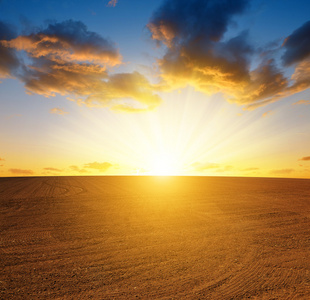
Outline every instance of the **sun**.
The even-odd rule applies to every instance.
[[[150,175],[161,176],[179,175],[180,169],[176,160],[174,156],[172,155],[164,154],[160,154],[152,159],[152,162],[150,170]]]

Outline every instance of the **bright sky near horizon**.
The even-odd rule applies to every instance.
[[[287,0],[191,0],[90,0],[86,1],[28,0],[0,0],[0,176],[103,175],[181,175],[248,176],[310,178],[310,2]]]

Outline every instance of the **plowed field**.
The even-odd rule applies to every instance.
[[[0,299],[310,299],[310,180],[292,179],[184,177],[42,177],[38,178],[0,178]]]

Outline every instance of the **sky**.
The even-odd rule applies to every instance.
[[[234,0],[90,0],[86,1],[28,0],[0,0],[0,176],[127,175],[183,175],[310,178],[310,2],[306,0]]]

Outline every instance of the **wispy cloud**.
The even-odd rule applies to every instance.
[[[47,171],[58,172],[62,172],[62,170],[57,168],[50,167],[47,167],[43,169]]]
[[[31,170],[23,169],[9,169],[9,172],[13,173],[11,174],[20,175],[32,175],[35,173]]]
[[[114,166],[112,165],[114,164],[112,164],[108,162],[99,163],[97,162],[91,162],[93,163],[88,163],[84,165],[84,168],[88,168],[95,169],[101,171],[105,171]]]
[[[287,169],[280,169],[272,170],[268,173],[275,175],[282,175],[289,174],[295,171],[293,170],[295,169],[291,169],[289,168]]]
[[[194,170],[200,172],[211,169],[215,169],[220,167],[220,165],[216,163],[212,163],[208,162],[206,163],[196,162],[191,165],[191,166]]]
[[[272,110],[268,111],[262,114],[262,117],[265,118],[268,116],[268,117],[274,114],[274,111],[270,111]]]
[[[242,171],[248,172],[257,171],[260,169],[256,167],[249,167],[251,168],[247,168]]]
[[[88,171],[82,168],[82,169],[75,165],[73,165],[69,167],[71,171],[77,172],[82,174],[83,173],[87,173]]]
[[[298,160],[302,161],[310,161],[310,156],[305,156],[307,157],[303,157]]]
[[[118,1],[119,0],[110,0],[107,5],[107,6],[112,7],[110,6],[115,7]]]
[[[291,104],[293,105],[310,105],[310,100],[300,100],[294,103]]]
[[[0,161],[5,161],[5,159],[0,157]]]
[[[229,172],[235,169],[234,168],[234,167],[230,165],[223,165],[216,163],[212,163],[208,162],[204,163],[198,162],[196,162],[191,165],[191,167],[192,169],[197,172],[201,172],[208,171],[208,170],[214,172]]]
[[[67,114],[69,113],[60,108],[52,108],[51,110],[50,108],[50,113],[55,114],[62,115]]]

